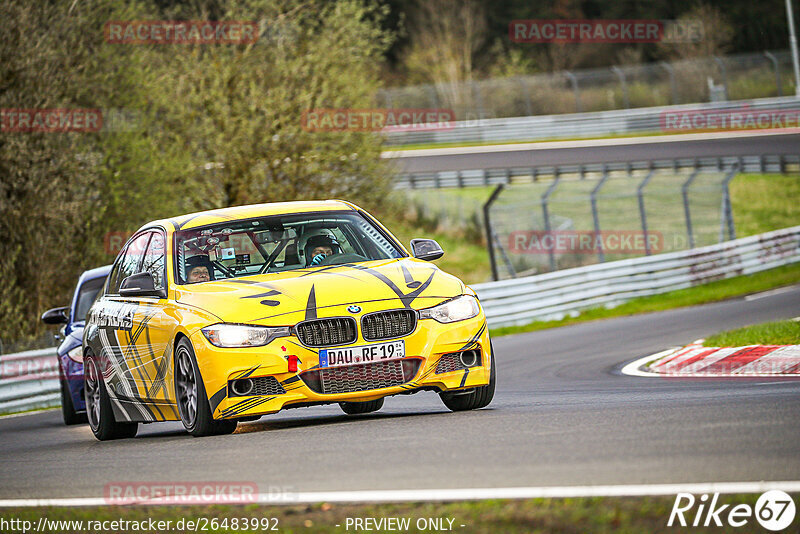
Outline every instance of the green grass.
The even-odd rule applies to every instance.
[[[601,307],[586,310],[576,317],[567,317],[558,321],[538,321],[524,325],[494,328],[490,331],[493,336],[499,336],[545,329],[593,320],[604,319],[665,310],[708,303],[759,292],[778,287],[800,283],[800,262],[754,274],[716,281],[703,285],[652,296],[634,299],[611,309]]]
[[[95,507],[72,507],[10,508],[0,510],[0,519],[16,519],[33,522],[34,527],[42,516],[49,520],[102,521],[124,520],[129,521],[172,521],[172,527],[177,521],[204,518],[230,521],[235,518],[277,519],[277,532],[304,532],[339,533],[356,531],[353,526],[346,527],[348,518],[409,518],[410,528],[402,532],[420,532],[415,523],[421,518],[443,519],[446,526],[451,518],[454,532],[473,533],[574,533],[581,532],[606,533],[683,532],[681,526],[666,527],[675,500],[674,496],[626,498],[581,498],[469,501],[444,503],[360,504],[322,504],[269,507],[256,505],[227,506]],[[712,528],[713,532],[753,532],[761,528],[752,516],[744,527],[734,528],[726,524],[727,512],[737,504],[755,505],[758,494],[720,495],[717,506],[730,505],[719,517],[725,526]],[[796,532],[800,519],[799,513],[785,532]],[[684,517],[690,525],[698,507],[697,503]],[[229,523],[227,532],[270,532],[266,530],[232,530]],[[136,532],[160,532],[146,527]],[[212,532],[226,530],[209,528]],[[63,529],[57,532],[78,530]],[[170,532],[190,531],[185,529]]]
[[[743,174],[733,179],[730,185],[731,201],[737,233],[741,237],[792,226],[800,225],[800,175],[762,174]]]
[[[752,345],[785,345],[800,344],[800,321],[785,320],[781,321],[764,323],[718,333],[706,339],[703,345],[711,347],[732,347]]]

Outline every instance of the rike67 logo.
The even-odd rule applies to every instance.
[[[770,531],[781,531],[790,526],[795,518],[796,510],[795,504],[791,496],[780,490],[771,490],[762,494],[758,499],[754,507],[748,504],[738,504],[733,506],[729,504],[718,505],[719,493],[715,493],[709,501],[709,494],[702,494],[698,500],[692,493],[678,493],[668,520],[667,526],[720,527],[727,525],[738,528],[752,523],[753,518],[764,528]]]

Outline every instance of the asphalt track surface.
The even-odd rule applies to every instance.
[[[579,146],[575,147],[495,152],[482,152],[446,155],[412,156],[394,159],[397,170],[401,172],[424,172],[534,166],[565,165],[588,163],[604,163],[683,158],[782,154],[797,155],[800,151],[800,134],[763,135],[762,131],[753,136],[718,139],[675,141],[660,140],[656,137],[643,143],[623,144],[607,146]]]
[[[178,423],[142,425],[136,439],[97,443],[87,426],[63,427],[58,410],[0,420],[0,499],[102,497],[105,483],[133,481],[164,482],[202,481],[255,482],[263,494],[278,486],[284,491],[462,488],[800,480],[800,381],[760,380],[681,380],[624,376],[618,372],[623,363],[668,347],[687,343],[719,330],[774,319],[800,316],[800,285],[789,291],[748,301],[743,298],[702,306],[576,325],[495,339],[499,385],[492,405],[474,412],[449,413],[433,392],[388,398],[381,412],[357,417],[344,416],[336,405],[292,410],[240,425],[235,435],[204,438],[190,438]]]

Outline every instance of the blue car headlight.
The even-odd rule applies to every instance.
[[[266,345],[277,338],[291,335],[291,327],[271,327],[237,324],[219,323],[202,329],[203,333],[210,343],[218,347],[225,348],[250,347],[261,346]]]
[[[470,295],[462,295],[433,307],[420,310],[420,319],[433,319],[441,323],[450,323],[469,319],[475,317],[481,312],[476,298]]]

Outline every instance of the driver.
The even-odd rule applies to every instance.
[[[186,259],[185,262],[186,277],[187,283],[207,282],[212,279],[213,268],[207,256],[203,255],[197,255]]]
[[[313,266],[317,265],[328,256],[341,253],[341,249],[338,242],[334,237],[326,235],[315,235],[308,239],[304,249],[307,266]]]

